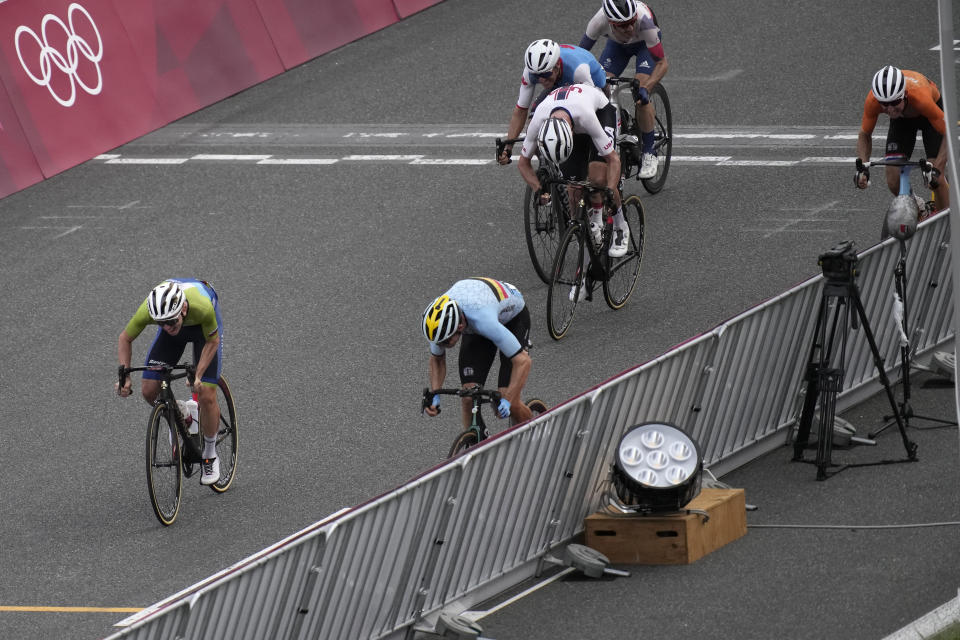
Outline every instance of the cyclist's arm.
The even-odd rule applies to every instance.
[[[132,345],[134,338],[131,338],[124,329],[121,333],[118,339],[118,358],[119,364],[125,367],[129,367],[131,362],[132,352]],[[123,389],[117,389],[118,393],[123,396],[127,396],[131,394],[132,383],[128,374],[125,380]],[[119,385],[119,382],[115,382],[115,387]]]
[[[518,168],[522,177],[527,184],[535,191],[541,188],[541,186],[532,165],[531,158],[536,147],[536,136],[543,118],[538,118],[535,116],[528,127],[526,136],[522,146],[518,163]]]
[[[520,407],[523,405],[522,398],[522,393],[526,383],[531,367],[532,362],[529,353],[522,349],[511,358],[512,370],[509,385],[506,389],[504,394],[512,407]]]
[[[196,380],[199,381],[217,353],[220,342],[219,334],[216,334],[212,337],[207,339],[201,351],[200,357],[197,364],[196,375]]]
[[[509,139],[517,138],[522,130],[530,110],[517,105],[514,109],[509,123],[507,137]],[[505,150],[500,159],[502,164],[506,164],[506,161],[509,157],[506,152],[513,150],[513,143],[509,143],[505,146]]]
[[[596,42],[596,39],[590,37],[585,33],[582,37],[578,45],[579,47],[584,49],[590,51]]]
[[[430,389],[437,389],[442,388],[446,375],[446,355],[444,351],[441,355],[431,354],[429,360],[428,376],[429,378]],[[427,406],[424,410],[429,416],[437,416],[440,410],[435,406]]]

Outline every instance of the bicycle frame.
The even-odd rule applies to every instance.
[[[121,388],[130,373],[137,371],[156,371],[161,373],[160,389],[153,406],[166,405],[168,413],[173,416],[177,431],[183,444],[184,463],[188,465],[202,462],[202,452],[199,438],[188,433],[184,417],[177,402],[170,383],[186,377],[191,386],[194,382],[196,373],[195,365],[187,364],[170,365],[162,364],[141,367],[119,367],[118,373]],[[184,371],[181,374],[173,373],[179,369]]]
[[[463,431],[458,434],[457,441],[466,433],[472,432],[476,434],[478,443],[489,437],[485,424],[480,413],[481,404],[496,404],[500,402],[502,396],[498,390],[487,390],[478,385],[464,388],[444,388],[431,390],[427,388],[423,389],[422,410],[431,405],[434,395],[449,395],[461,398],[467,397],[471,399],[471,424]]]
[[[587,181],[577,181],[561,178],[552,182],[581,189],[580,197],[575,204],[576,210],[570,224],[580,226],[581,238],[590,239],[587,203],[593,194],[602,192],[605,215],[615,211],[615,203],[613,197],[613,191],[607,187],[598,187]],[[598,247],[592,240],[583,242],[590,259],[589,276],[593,281],[598,282],[608,279],[610,274],[606,249],[609,245],[611,234],[610,230],[609,217],[603,221],[602,240]]]

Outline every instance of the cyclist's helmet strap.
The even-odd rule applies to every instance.
[[[537,74],[542,74],[551,71],[556,65],[560,57],[560,46],[555,42],[548,39],[542,39],[532,42],[527,48],[524,56],[525,66],[530,73]]]
[[[897,101],[903,97],[905,93],[905,79],[903,73],[899,68],[888,65],[877,71],[873,78],[872,85],[872,91],[875,98],[881,103]]]
[[[573,133],[569,124],[562,118],[550,117],[541,125],[537,138],[537,143],[541,156],[557,166],[563,163],[571,155],[573,148]]]
[[[184,292],[180,283],[172,281],[165,281],[154,288],[147,297],[147,305],[150,316],[156,321],[163,321],[172,319],[178,316],[182,310],[185,298]]]
[[[635,0],[603,0],[602,4],[604,13],[609,21],[618,22],[623,22],[633,19],[637,14],[637,4]]]
[[[427,340],[434,344],[442,343],[449,338],[458,330],[461,319],[461,312],[457,303],[445,294],[435,299],[423,312],[422,321],[422,331]]]

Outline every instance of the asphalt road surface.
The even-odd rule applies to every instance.
[[[518,88],[522,51],[534,37],[577,43],[593,7],[569,0],[550,4],[449,0],[0,202],[0,608],[0,638],[85,638],[108,636],[126,608],[145,607],[334,512],[391,489],[441,459],[457,429],[449,411],[433,421],[419,416],[419,394],[426,381],[427,351],[417,323],[423,307],[457,278],[485,274],[517,284],[532,310],[534,350],[529,392],[554,404],[645,360],[814,274],[818,254],[846,238],[865,248],[876,242],[888,194],[877,179],[867,192],[852,188],[854,147],[863,100],[874,70],[889,62],[939,78],[935,3],[801,3],[671,1],[655,8],[664,32],[675,127],[674,161],[664,192],[647,198],[637,182],[627,188],[645,198],[648,235],[640,286],[624,309],[615,313],[597,302],[583,310],[562,343],[550,341],[545,324],[546,289],[529,265],[519,216],[523,186],[516,169],[493,164],[493,137],[504,134]],[[848,637],[886,634],[956,594],[956,533],[933,540],[918,539],[934,576],[907,601],[875,601],[873,565],[887,563],[895,577],[912,572],[895,561],[896,537],[850,557],[854,580],[837,596],[803,575],[783,593],[752,585],[777,571],[777,550],[819,543],[810,537],[773,538],[763,548],[769,555],[742,577],[751,552],[713,553],[690,593],[686,612],[664,605],[651,579],[611,581],[602,589],[574,580],[553,585],[483,621],[497,638],[626,637],[631,626],[669,638],[693,629],[712,637]],[[189,482],[177,523],[164,529],[150,511],[143,470],[143,444],[148,408],[142,401],[113,396],[117,336],[151,286],[167,276],[203,276],[220,292],[225,325],[224,369],[236,394],[242,427],[238,479],[223,496]],[[779,481],[782,458],[763,471],[734,478],[760,494]],[[675,568],[649,573],[670,580],[672,594],[686,577]],[[748,608],[733,610],[712,600],[722,590]],[[817,497],[798,493],[797,503],[816,514]],[[827,626],[815,604],[840,603],[823,609],[840,626]],[[134,360],[142,359],[148,339],[135,343]],[[884,515],[882,499],[864,514]],[[73,613],[44,610],[65,606],[86,608]]]

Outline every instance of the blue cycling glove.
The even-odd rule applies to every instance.
[[[435,394],[432,401],[432,406],[435,407],[439,409],[440,403],[440,396],[439,394]]]
[[[649,104],[649,94],[647,88],[643,87],[635,87],[633,91],[635,102],[639,102],[643,105]]]
[[[505,398],[501,398],[497,410],[498,414],[500,418],[507,418],[510,414],[510,402]]]

